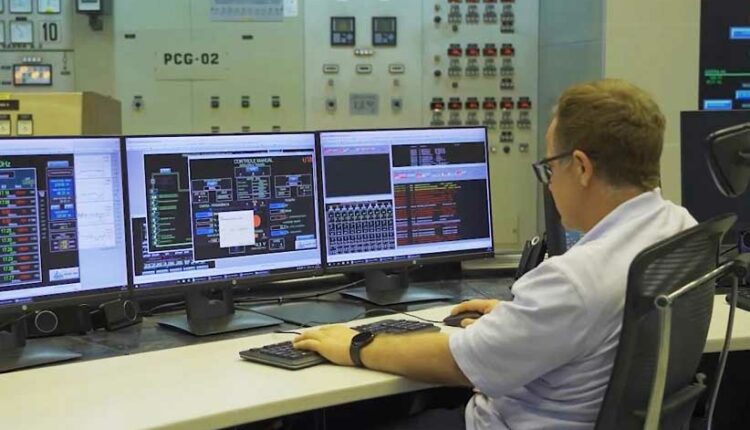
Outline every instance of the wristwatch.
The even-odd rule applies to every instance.
[[[350,357],[355,366],[360,367],[365,367],[361,359],[361,349],[367,345],[372,342],[375,337],[374,333],[368,331],[364,331],[355,335],[352,339],[350,346]]]

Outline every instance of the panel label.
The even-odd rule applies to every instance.
[[[377,94],[368,94],[354,93],[350,95],[350,115],[378,115],[379,109],[379,98]]]
[[[163,63],[165,66],[174,65],[184,65],[189,66],[194,64],[209,65],[220,65],[220,53],[216,52],[206,52],[198,54],[194,54],[187,52],[165,52],[163,55]]]
[[[11,99],[7,100],[0,100],[0,111],[16,111],[20,109],[20,104],[19,100],[15,99]]]
[[[155,76],[157,80],[221,80],[225,79],[228,71],[228,53],[209,49],[193,49],[189,47],[184,49],[176,49],[155,52]]]
[[[210,12],[210,17],[212,21],[282,21],[284,17],[284,8],[285,4],[284,0],[212,0]]]

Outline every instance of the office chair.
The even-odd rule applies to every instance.
[[[748,259],[733,260],[717,267],[717,257],[722,238],[736,220],[736,215],[727,214],[716,217],[649,247],[636,256],[629,270],[623,323],[619,345],[610,382],[596,424],[596,429],[684,429],[688,427],[697,400],[706,388],[701,374],[696,378],[696,371],[704,349],[714,303],[715,279],[726,276],[734,276],[734,290],[737,286],[737,276],[744,276],[748,267]],[[731,335],[730,324],[715,383],[712,388],[711,403],[715,402]],[[709,416],[714,411],[711,405]]]

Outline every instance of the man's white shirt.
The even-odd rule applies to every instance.
[[[500,303],[494,310],[466,329],[451,336],[450,349],[457,364],[478,391],[466,407],[466,429],[593,429],[609,381],[620,335],[628,271],[635,256],[647,247],[695,225],[696,221],[685,209],[663,199],[658,188],[640,195],[622,204],[604,218],[565,254],[549,259],[517,281],[513,287],[514,301]]]

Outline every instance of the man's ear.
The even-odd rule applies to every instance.
[[[575,150],[572,155],[577,175],[578,173],[579,182],[582,187],[588,187],[593,177],[594,173],[594,166],[592,160],[584,152],[579,150]]]

